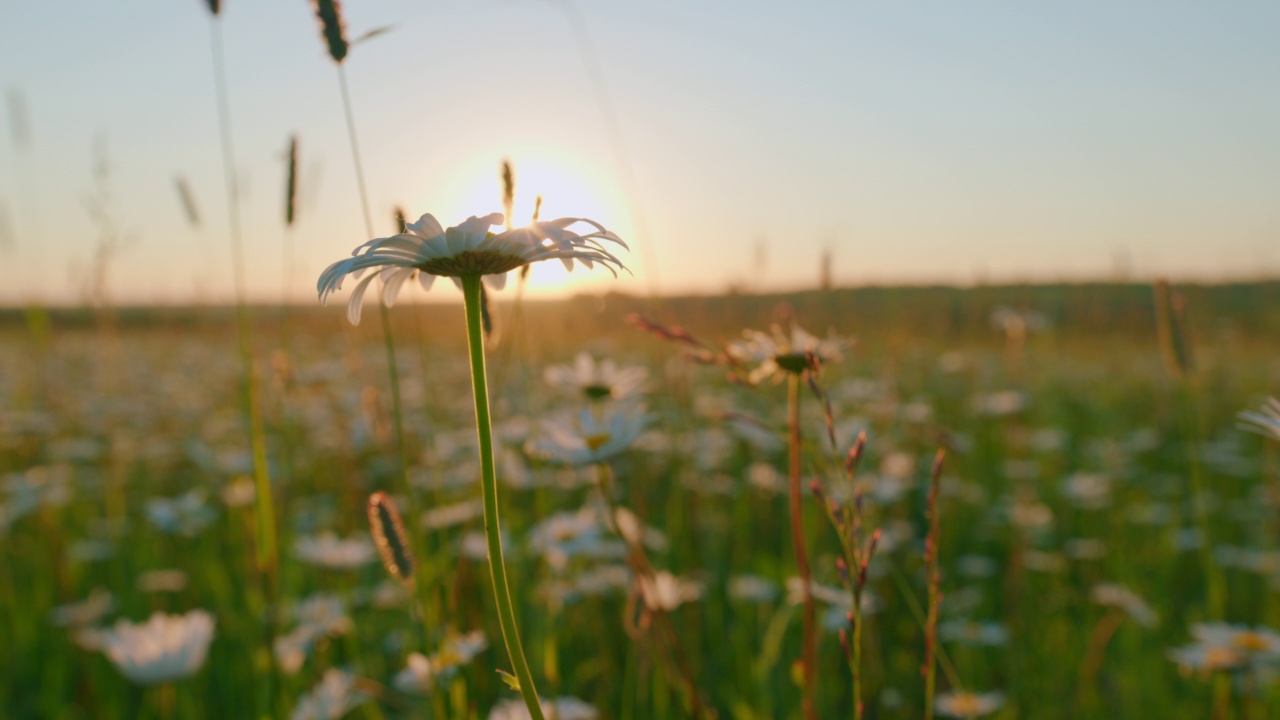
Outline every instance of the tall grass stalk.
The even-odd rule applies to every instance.
[[[1178,386],[1179,415],[1190,489],[1189,510],[1197,531],[1200,535],[1199,554],[1203,570],[1207,604],[1206,612],[1211,621],[1225,618],[1226,604],[1226,592],[1223,579],[1214,564],[1202,469],[1198,446],[1201,435],[1199,425],[1197,380],[1193,345],[1185,297],[1165,280],[1161,279],[1154,284],[1154,300],[1158,336],[1168,369]]]
[[[408,478],[407,457],[398,367],[389,312],[384,298],[380,292],[378,296],[379,314],[388,369],[399,468],[410,502],[410,515],[416,516],[412,500],[413,494]],[[350,146],[354,165],[366,234],[370,238],[375,237],[365,177],[358,142],[349,90],[344,65],[338,61],[337,69]]]
[[[792,541],[798,572],[803,588],[803,627],[801,665],[803,674],[802,683],[803,697],[802,704],[803,714],[806,720],[816,720],[816,616],[815,603],[812,593],[812,575],[805,538],[801,483],[802,466],[801,461],[800,392],[800,375],[791,372],[788,376],[789,475],[789,504]]]
[[[622,530],[620,509],[615,496],[612,467],[606,462],[596,464],[597,476],[597,489],[609,513],[608,527],[622,539],[627,548],[628,564],[637,577],[653,579],[658,575],[644,548],[642,537],[630,536]],[[668,611],[660,609],[655,612],[676,667],[672,675],[678,677],[685,688],[691,717],[697,719],[705,716],[702,699],[698,689],[697,680],[678,632]],[[643,530],[638,528],[637,533],[643,536]]]
[[[248,416],[255,490],[255,557],[268,607],[265,624],[264,645],[269,679],[264,688],[267,708],[271,707],[277,685],[272,651],[277,607],[279,555],[275,513],[266,450],[265,429],[260,407],[260,388],[254,365],[250,317],[246,298],[244,256],[233,137],[231,127],[228,85],[225,72],[225,56],[220,17],[215,3],[210,5],[213,64],[227,200],[229,230],[237,311],[239,350],[243,369],[245,402]]]
[[[390,389],[398,468],[409,516],[416,522],[418,515],[415,493],[409,478],[407,450],[404,427],[404,415],[394,337],[390,321],[390,313],[382,293],[378,293],[379,316]],[[366,236],[372,238],[376,236],[374,229],[361,155],[359,147],[348,83],[342,58],[333,50],[334,42],[330,33],[326,33],[336,65],[349,141],[356,177]],[[430,592],[426,582],[426,573],[416,573],[414,583],[423,616],[424,626],[430,604]],[[413,549],[420,557],[425,557],[418,532],[411,533]]]
[[[468,341],[480,460],[484,522],[490,570],[502,637],[519,684],[519,689],[533,720],[544,720],[535,685],[526,660],[519,633],[505,569],[500,531],[497,484],[485,363],[484,341],[481,316],[481,275],[467,275],[462,277]]]
[[[925,682],[925,720],[933,720],[937,673],[937,665],[935,658],[938,618],[942,595],[940,588],[941,582],[941,573],[939,559],[939,544],[941,535],[939,502],[940,478],[946,451],[940,449],[935,457],[931,472],[930,485],[927,502],[927,516],[929,528],[925,543],[924,561],[928,588],[928,607],[925,626],[925,659],[923,667]]]

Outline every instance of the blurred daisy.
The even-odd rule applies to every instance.
[[[478,500],[469,500],[435,507],[422,513],[420,520],[421,528],[432,530],[440,530],[467,523],[482,517],[483,513],[482,503]]]
[[[1108,477],[1102,474],[1078,472],[1068,476],[1062,481],[1061,488],[1063,493],[1072,504],[1081,509],[1094,510],[1102,509],[1111,504],[1112,483]]]
[[[368,699],[355,691],[356,676],[336,669],[330,669],[325,672],[321,682],[310,691],[301,696],[291,715],[291,720],[337,720]]]
[[[1029,406],[1029,400],[1025,393],[1017,390],[1004,390],[976,395],[972,400],[972,406],[977,414],[986,416],[999,417],[1011,415],[1021,412]]]
[[[425,214],[416,222],[407,224],[405,233],[386,238],[375,238],[356,248],[351,258],[331,264],[319,277],[317,288],[322,303],[334,291],[340,288],[347,275],[358,276],[370,268],[383,268],[360,282],[352,293],[348,305],[348,317],[354,325],[359,322],[364,294],[374,277],[381,276],[383,282],[382,297],[387,305],[393,304],[404,282],[415,275],[424,289],[429,289],[437,276],[449,276],[460,286],[460,276],[481,275],[489,286],[496,290],[505,286],[507,272],[534,262],[559,258],[569,271],[576,259],[589,269],[597,262],[616,274],[615,268],[626,268],[600,241],[608,241],[626,248],[626,243],[596,222],[582,218],[561,218],[493,234],[488,228],[503,224],[504,216],[497,212],[482,217],[472,216],[459,225],[445,229],[431,214]],[[567,228],[581,223],[593,229],[582,235]]]
[[[554,570],[561,571],[566,569],[570,560],[579,557],[594,559],[618,559],[625,556],[626,550],[624,543],[607,537],[601,514],[595,507],[587,506],[575,512],[557,512],[538,522],[529,532],[526,542],[530,550],[543,558]]]
[[[545,716],[551,720],[596,720],[600,715],[593,706],[579,699],[565,696],[549,700],[540,698],[540,705]],[[509,699],[501,701],[491,709],[487,720],[528,720],[531,716],[523,700]]]
[[[632,572],[627,566],[618,564],[602,564],[584,570],[567,578],[549,580],[539,585],[539,594],[554,607],[558,608],[568,603],[575,602],[588,597],[597,597],[624,591],[632,586]]]
[[[542,436],[531,441],[526,448],[530,454],[570,465],[585,465],[606,461],[626,451],[646,429],[649,417],[642,407],[634,406],[611,409],[599,415],[585,409],[579,416],[575,424],[561,420],[547,420],[542,423]]]
[[[1280,658],[1280,633],[1265,627],[1252,628],[1248,626],[1223,623],[1205,623],[1192,626],[1192,634],[1195,644],[1171,650],[1168,656],[1185,672],[1207,673],[1219,670],[1233,670],[1273,663]]]
[[[1237,416],[1243,428],[1280,440],[1280,400],[1273,398],[1269,398],[1259,411],[1243,411]]]
[[[274,639],[273,650],[278,663],[285,672],[291,674],[298,671],[315,645],[323,639],[343,635],[353,629],[353,622],[347,614],[345,602],[337,595],[317,594],[305,599],[292,610],[298,625],[291,631]]]
[[[196,536],[216,518],[216,512],[207,504],[207,496],[202,490],[194,489],[174,498],[153,497],[147,501],[146,512],[148,519],[157,530],[167,534],[174,534],[190,537]]]
[[[702,593],[702,583],[678,577],[666,571],[661,571],[652,575],[640,576],[639,583],[641,594],[648,608],[669,612],[684,604],[698,599]]]
[[[1007,644],[1009,639],[1009,632],[1002,624],[995,622],[979,622],[967,620],[952,620],[940,624],[938,628],[938,635],[943,641],[954,642],[969,646],[986,646],[995,647]]]
[[[1004,704],[1004,696],[997,692],[985,693],[959,692],[941,693],[935,700],[935,707],[938,713],[944,716],[959,718],[969,718],[978,717],[992,713]]]
[[[451,634],[440,651],[428,657],[420,653],[411,653],[407,659],[407,666],[394,677],[393,684],[401,692],[417,694],[425,694],[453,678],[461,667],[469,663],[489,646],[483,632],[477,630],[463,635]]]
[[[1157,613],[1138,595],[1124,586],[1110,583],[1104,583],[1093,586],[1090,593],[1092,601],[1100,605],[1119,608],[1141,625],[1148,628],[1155,627],[1159,621]]]
[[[779,381],[789,373],[800,373],[810,368],[810,354],[819,361],[828,362],[842,360],[845,341],[837,337],[821,339],[809,333],[794,324],[788,334],[776,326],[770,334],[752,330],[744,331],[744,339],[729,344],[727,351],[735,360],[757,365],[749,374],[748,381],[754,385],[768,379]]]
[[[295,556],[305,562],[330,569],[343,570],[353,569],[375,561],[376,549],[372,541],[362,535],[357,535],[344,539],[330,532],[326,532],[315,536],[302,536],[296,539],[294,549]]]
[[[596,362],[587,352],[577,354],[573,365],[556,365],[547,367],[543,376],[549,385],[564,390],[581,393],[589,400],[622,399],[635,394],[648,376],[648,371],[642,367],[618,367],[611,358]]]
[[[99,587],[94,589],[85,600],[66,604],[55,607],[50,613],[52,625],[62,627],[83,627],[95,624],[113,610],[115,606],[115,600],[111,592]]]
[[[780,592],[778,584],[755,575],[744,574],[731,578],[728,584],[728,592],[730,597],[734,599],[749,602],[771,602],[779,596]]]
[[[189,579],[187,573],[178,569],[159,569],[144,572],[139,575],[136,582],[138,589],[145,593],[153,593],[168,592],[175,593],[183,591],[187,587]]]
[[[203,664],[214,633],[215,620],[207,611],[195,610],[184,615],[168,615],[156,611],[146,623],[137,624],[122,619],[99,636],[103,651],[110,660],[129,680],[142,685],[148,685],[182,679],[195,673]]]

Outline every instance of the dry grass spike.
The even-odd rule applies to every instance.
[[[285,218],[287,226],[292,226],[296,219],[298,163],[298,140],[296,135],[290,137],[287,161],[288,166],[287,173]]]
[[[331,57],[336,63],[342,63],[348,53],[349,45],[346,39],[344,25],[341,12],[341,4],[336,0],[312,0],[312,5],[321,24],[321,29]]]
[[[1187,319],[1187,305],[1185,297],[1165,279],[1157,279],[1154,285],[1154,296],[1157,330],[1162,352],[1170,372],[1176,377],[1185,378],[1193,374],[1195,367],[1189,323]]]
[[[405,583],[411,582],[415,566],[415,560],[399,513],[389,495],[379,490],[369,497],[367,508],[372,535],[384,565],[392,577]]]

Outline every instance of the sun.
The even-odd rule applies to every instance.
[[[449,176],[456,178],[435,201],[441,218],[450,218],[449,225],[467,217],[502,210],[501,164],[504,158],[512,163],[515,180],[513,223],[517,227],[531,223],[538,196],[543,197],[539,217],[544,220],[561,217],[585,217],[598,221],[628,241],[633,237],[625,202],[612,176],[599,165],[582,161],[566,151],[547,148],[527,148],[492,157],[470,159],[462,170]],[[588,271],[577,265],[572,273],[555,260],[532,264],[526,288],[527,295],[545,297],[566,295],[605,285],[613,278],[605,271]],[[622,260],[631,264],[636,260],[623,253]]]

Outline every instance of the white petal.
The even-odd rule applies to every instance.
[[[407,224],[406,229],[416,235],[428,239],[443,235],[445,231],[438,221],[429,213],[421,216],[417,222]]]
[[[413,274],[414,270],[410,268],[389,268],[382,273],[383,277],[382,296],[383,302],[389,307],[393,306],[405,281]]]
[[[450,255],[455,256],[465,251],[473,249],[486,238],[490,226],[503,223],[503,216],[497,212],[483,217],[472,216],[462,223],[446,230],[445,235]]]
[[[425,290],[430,290],[434,283],[436,276],[425,272],[420,272],[418,278],[421,287]]]
[[[495,274],[487,274],[483,276],[483,279],[489,287],[496,291],[500,291],[505,287],[507,279],[507,273],[499,273]]]
[[[364,295],[371,281],[378,276],[376,273],[371,273],[359,283],[353,291],[348,303],[348,319],[354,325],[358,325],[360,321]]]

